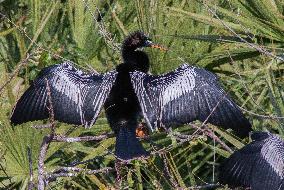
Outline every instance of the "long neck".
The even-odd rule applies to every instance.
[[[135,51],[135,50],[131,48],[127,48],[123,47],[122,52],[123,63],[129,68],[132,70],[138,70],[146,73],[147,72],[149,71],[149,60],[148,56],[145,52],[141,51]]]
[[[121,53],[122,53],[123,62],[125,63],[126,62],[131,58],[135,51],[135,48],[130,47],[124,44],[122,47]]]

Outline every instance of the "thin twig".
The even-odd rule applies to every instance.
[[[260,118],[267,119],[276,120],[278,121],[280,119],[284,119],[284,117],[278,116],[267,115],[263,115],[257,114],[251,111],[247,110],[246,109],[239,106],[240,109],[252,115],[256,116]],[[245,84],[244,84],[242,76],[236,71],[237,74],[239,78],[240,79],[243,86],[254,104],[261,109],[261,111],[265,112],[265,110],[261,108],[260,107],[256,102],[253,97],[250,93],[249,90]],[[228,54],[230,58],[232,64],[234,61],[230,53],[230,52],[227,51]]]
[[[52,124],[48,123],[49,124],[39,125],[35,125],[31,127],[37,129],[42,129],[51,128]]]
[[[3,166],[1,162],[0,164],[0,168],[1,170],[5,175],[6,178],[7,176],[7,180],[8,178],[10,184],[12,184],[12,182],[11,177],[7,174],[6,170]],[[3,156],[5,155],[7,150],[6,149],[2,155],[1,155],[0,159],[4,161],[6,161],[5,157]],[[1,181],[1,184],[5,187],[7,186]]]
[[[32,159],[32,155],[30,147],[28,145],[27,149],[27,153],[29,162],[29,173],[30,179],[28,185],[28,190],[32,190],[34,186],[33,181],[33,170]]]
[[[225,93],[224,94],[213,108],[210,112],[210,113],[207,117],[203,122],[201,126],[201,127],[205,126],[205,125],[212,115],[216,110],[217,108],[223,100],[227,97],[228,93],[229,92]]]
[[[86,169],[75,167],[61,167],[53,172],[52,174],[48,174],[47,177],[47,181],[51,181],[54,180],[59,177],[70,177],[77,176],[81,173],[83,173],[91,175],[99,173],[107,173],[113,171],[114,171],[114,169],[110,167],[106,167],[101,169],[94,170]]]
[[[108,134],[95,136],[91,136],[75,137],[67,137],[55,135],[52,140],[52,141],[57,142],[73,142],[90,141],[96,141],[103,140],[111,136],[115,136],[111,133]]]
[[[35,44],[36,47],[42,49],[44,51],[49,53],[49,54],[59,58],[66,61],[70,61],[70,60],[63,57],[57,54],[52,52],[51,50],[43,48],[42,46],[32,40],[31,36],[30,38],[29,36],[25,30],[25,28],[23,28],[16,24],[11,20],[4,14],[0,12],[0,16],[2,16],[4,18],[10,23],[21,33],[32,43]]]
[[[55,119],[53,105],[52,100],[51,91],[48,79],[46,77],[45,79],[47,92],[48,100],[48,107],[47,107],[49,114],[49,119],[51,124],[50,129],[51,127],[51,135],[54,136],[55,132]]]
[[[94,158],[83,161],[75,161],[68,165],[71,167],[72,167],[83,164],[89,163],[94,161],[98,158],[96,157],[94,157]],[[109,155],[109,153],[104,153],[106,154],[99,155],[102,157]]]
[[[40,151],[38,163],[38,190],[44,190],[45,184],[45,179],[44,162],[47,150],[50,143],[53,137],[51,136],[53,135],[46,135],[48,136],[44,136],[40,149]]]
[[[196,190],[203,189],[201,190],[208,189],[214,189],[218,187],[220,187],[220,185],[218,184],[205,184],[207,185],[197,186],[189,187],[186,189],[191,190]]]
[[[38,163],[38,190],[44,190],[45,184],[45,175],[44,166],[44,162],[48,147],[55,135],[55,127],[54,112],[52,103],[51,92],[49,84],[47,79],[45,79],[46,83],[47,92],[48,100],[48,108],[51,126],[50,125],[51,130],[50,134],[44,137],[40,148],[40,151]]]
[[[223,148],[231,153],[233,153],[233,150],[229,147],[217,136],[209,129],[207,128],[202,129],[204,128],[198,127],[199,126],[192,124],[188,124],[191,126],[196,129],[198,129],[205,133],[208,136],[214,140],[216,140]]]
[[[240,107],[239,108],[245,112],[246,112],[251,115],[264,119],[270,119],[274,120],[279,119],[284,119],[284,117],[272,115],[264,115],[255,113],[244,108]]]
[[[90,8],[88,4],[85,0],[83,0],[84,3],[87,10],[89,11],[93,18],[99,29],[98,31],[100,36],[102,36],[106,43],[109,47],[116,51],[120,51],[120,44],[114,42],[114,38],[112,38],[112,34],[111,33],[107,31],[106,27],[103,21],[103,18],[101,21],[101,23],[98,22],[94,14]],[[96,6],[96,10],[99,16],[102,18],[102,15],[101,14],[98,8]]]
[[[116,189],[120,189],[122,181],[121,170],[123,164],[125,164],[118,159],[116,159],[115,162],[115,170],[117,175],[116,176],[116,180],[115,187]]]
[[[163,160],[164,166],[164,171],[167,176],[168,176],[170,181],[173,186],[173,187],[177,189],[179,187],[177,183],[173,177],[171,176],[173,176],[170,172],[168,167],[167,162],[166,154],[162,154],[161,156]]]
[[[85,169],[77,167],[60,167],[60,168],[53,172],[53,173],[64,172],[84,172],[88,174],[104,173],[111,172],[109,171],[114,171],[114,169],[110,167],[107,167],[100,169],[95,170]]]
[[[262,47],[257,44],[251,43],[247,41],[247,40],[243,38],[233,29],[229,26],[221,19],[220,18],[216,12],[217,11],[213,11],[205,2],[207,1],[201,1],[204,2],[203,4],[208,11],[212,14],[221,22],[224,27],[228,29],[232,34],[238,38],[248,46],[264,54],[279,60],[282,61],[284,61],[284,59],[282,57],[275,55],[274,54],[263,47]]]
[[[18,64],[16,68],[13,72],[9,78],[0,88],[0,92],[7,86],[18,73],[22,66],[26,64],[28,61],[31,55],[32,54],[27,54],[25,58],[19,63],[21,64]]]

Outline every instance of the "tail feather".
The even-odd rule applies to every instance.
[[[140,157],[145,157],[149,156],[149,153],[145,150],[140,142],[136,137],[135,130],[135,128],[129,128],[124,126],[120,128],[116,138],[116,141],[115,154],[119,159],[124,160],[129,160]]]

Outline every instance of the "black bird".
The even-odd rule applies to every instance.
[[[20,99],[15,106],[11,119],[12,123],[19,124],[24,122],[48,118],[48,111],[47,80],[50,87],[52,103],[56,120],[73,124],[84,125],[88,127],[94,124],[103,105],[105,109],[108,121],[116,136],[116,153],[117,157],[123,160],[127,160],[137,157],[145,156],[149,155],[135,136],[135,130],[138,125],[138,119],[143,115],[149,128],[153,130],[163,126],[167,128],[173,125],[185,124],[195,120],[205,121],[210,114],[208,122],[224,128],[232,128],[236,133],[242,137],[247,136],[251,129],[251,125],[241,112],[237,105],[227,96],[225,91],[221,88],[215,75],[203,69],[184,64],[175,70],[164,75],[159,76],[155,76],[147,74],[149,70],[149,59],[146,53],[140,50],[141,47],[151,47],[163,49],[159,46],[154,44],[143,32],[137,31],[129,35],[124,41],[122,47],[122,53],[123,63],[117,66],[116,70],[103,74],[87,74],[73,67],[71,63],[67,62],[51,66],[42,70],[39,75]]]
[[[241,149],[232,154],[220,167],[220,174],[219,179],[222,184],[227,184],[231,187],[239,187],[250,188],[253,190],[284,190],[284,141],[279,137],[275,135],[271,134],[267,132],[254,132],[251,137],[253,141]]]

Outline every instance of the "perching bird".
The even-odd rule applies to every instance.
[[[50,87],[51,97],[54,111],[55,119],[63,122],[80,125],[81,124],[88,127],[94,124],[103,105],[104,106],[108,121],[116,136],[116,149],[115,153],[118,158],[126,160],[149,155],[135,136],[135,130],[138,125],[138,120],[142,115],[145,119],[148,127],[152,130],[162,127],[168,128],[173,125],[185,124],[195,120],[205,121],[209,117],[208,122],[226,129],[231,128],[241,137],[247,136],[251,129],[251,125],[241,112],[237,105],[229,98],[224,90],[220,86],[215,75],[203,69],[184,64],[174,71],[164,75],[156,76],[146,74],[149,70],[149,59],[146,53],[140,50],[141,47],[151,47],[163,49],[162,47],[154,44],[143,32],[138,31],[130,34],[124,41],[122,47],[122,53],[123,63],[117,66],[115,70],[101,75],[93,73],[87,74],[75,68],[68,62],[51,66],[44,69],[40,72],[38,76],[17,103],[11,118],[12,123],[19,124],[24,122],[48,118],[48,98],[47,83]]]
[[[253,190],[284,190],[284,141],[279,137],[275,135],[265,132],[254,132],[251,137],[253,141],[241,149],[232,154],[220,167],[220,174],[219,179],[222,184],[227,184],[231,187],[241,187],[250,188]]]

